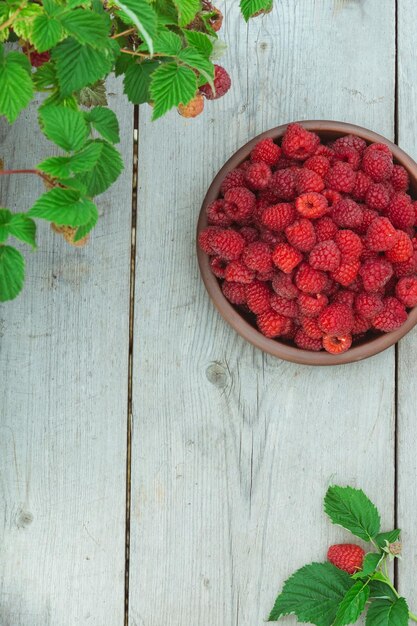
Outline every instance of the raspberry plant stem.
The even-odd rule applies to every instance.
[[[136,32],[135,28],[131,28],[116,34],[111,37],[112,39],[116,39],[125,35],[127,35]]]
[[[9,18],[9,19],[4,22],[0,27],[0,31],[4,30],[9,27],[17,16],[26,6],[27,2],[23,2]]]
[[[38,170],[34,169],[22,169],[20,170],[0,170],[0,175],[4,175],[25,174],[33,174],[38,176],[47,181],[48,181],[48,177],[44,174]]]

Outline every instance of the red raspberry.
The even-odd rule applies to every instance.
[[[218,65],[215,65],[214,78],[214,82],[215,91],[214,93],[209,83],[207,83],[201,86],[199,90],[207,99],[212,100],[217,99],[225,95],[230,88],[231,84],[231,80],[229,75],[227,71],[222,67]]]
[[[348,163],[353,170],[358,170],[361,160],[361,156],[357,150],[354,147],[338,144],[335,143],[333,146],[336,160]]]
[[[280,272],[273,277],[272,283],[272,287],[275,292],[279,295],[287,299],[292,299],[297,298],[300,292],[297,287],[293,284],[291,276],[287,274]]]
[[[293,340],[297,331],[298,327],[295,323],[293,319],[288,318],[287,321],[286,326],[284,330],[280,336],[284,339]]]
[[[324,156],[329,159],[332,159],[334,156],[334,152],[333,148],[329,145],[327,145],[319,144],[314,154],[314,156]]]
[[[298,307],[297,302],[293,299],[286,299],[274,293],[270,299],[270,306],[278,313],[287,317],[292,318],[296,318],[298,315]]]
[[[257,229],[253,227],[248,226],[244,226],[239,229],[239,233],[243,236],[247,244],[252,243],[258,240],[259,234]]]
[[[234,282],[230,282],[224,281],[222,285],[222,291],[227,300],[233,304],[238,305],[242,305],[246,303],[246,298],[245,285],[240,283]]]
[[[214,234],[219,232],[222,229],[212,226],[207,227],[199,233],[198,240],[199,247],[208,255],[214,254],[214,251],[212,247],[212,238]]]
[[[284,153],[287,157],[299,160],[304,160],[313,155],[315,152],[320,141],[319,137],[314,133],[307,131],[303,127],[296,123],[293,123],[288,125],[283,137],[281,146]]]
[[[360,546],[353,544],[336,544],[338,545],[333,545],[328,549],[327,560],[340,569],[346,571],[349,575],[353,575],[357,571],[362,569],[363,562],[365,554],[364,550]]]
[[[318,323],[323,333],[330,335],[337,336],[349,334],[352,329],[354,321],[352,309],[348,306],[341,303],[335,302],[328,305],[320,314],[318,318]]]
[[[393,264],[394,271],[396,276],[399,277],[409,276],[413,274],[417,273],[417,251],[415,251],[410,259],[404,262],[397,263]]]
[[[272,268],[266,272],[258,272],[256,276],[259,281],[271,282],[276,273],[276,270],[274,266],[273,268]]]
[[[240,171],[246,172],[251,163],[251,161],[249,160],[245,160],[237,166],[237,169],[242,170]]]
[[[415,219],[415,212],[409,195],[402,192],[397,192],[391,197],[389,206],[386,212],[387,216],[395,227],[404,230],[414,225]]]
[[[335,242],[331,240],[326,240],[315,245],[309,255],[309,263],[314,269],[326,271],[334,271],[339,267],[341,259],[341,254]]]
[[[315,351],[320,351],[322,348],[322,344],[321,339],[314,339],[307,334],[303,329],[298,329],[294,337],[294,342],[297,347],[304,350]]]
[[[342,200],[342,195],[338,192],[334,190],[329,189],[325,189],[321,194],[325,197],[328,202],[330,208],[332,208],[341,198]]]
[[[354,317],[354,325],[352,330],[352,334],[355,335],[361,335],[365,333],[372,328],[372,324],[370,320],[363,317],[359,315],[355,314]]]
[[[288,328],[287,324],[288,318],[276,312],[272,309],[271,309],[257,316],[257,325],[260,331],[263,335],[267,337],[272,338],[276,337],[280,335]]]
[[[302,292],[312,294],[319,294],[325,287],[327,282],[327,278],[326,274],[313,268],[308,263],[303,263],[298,269],[295,275],[295,284]]]
[[[268,186],[270,182],[272,177],[272,173],[270,167],[266,163],[262,162],[255,162],[250,165],[247,170],[245,176],[245,180],[247,184],[251,189],[255,190],[259,190],[264,189]]]
[[[245,246],[245,240],[239,233],[231,229],[219,229],[211,235],[210,240],[211,247],[214,253],[223,259],[230,260],[234,260],[239,258]]]
[[[304,167],[310,170],[316,172],[322,179],[326,175],[330,167],[330,161],[326,156],[322,156],[318,155],[319,156],[313,156],[307,159],[304,163]]]
[[[389,219],[384,217],[378,217],[373,220],[368,228],[366,235],[366,244],[369,249],[375,251],[384,251],[388,250],[394,246],[398,238],[398,234],[396,230]]]
[[[397,263],[406,261],[412,257],[414,250],[412,241],[408,235],[404,231],[398,230],[397,232],[398,236],[397,240],[393,247],[385,253],[386,258],[393,263]]]
[[[241,258],[244,264],[250,269],[261,273],[269,271],[273,266],[270,246],[266,243],[259,241],[249,244],[244,250]]]
[[[326,175],[325,180],[326,185],[329,189],[344,193],[350,193],[354,187],[355,184],[356,174],[349,164],[338,160]]]
[[[255,281],[246,286],[246,303],[249,309],[255,314],[260,314],[266,312],[271,308],[269,303],[271,292],[270,288],[263,282]]]
[[[210,265],[212,272],[216,277],[220,278],[224,278],[228,262],[225,260],[215,256],[210,259]]]
[[[254,210],[252,215],[252,219],[258,226],[261,222],[262,214],[267,207],[271,205],[271,201],[270,203],[268,199],[258,197],[256,201]]]
[[[262,214],[261,220],[263,224],[272,230],[278,231],[283,230],[294,221],[296,215],[294,207],[292,203],[280,203],[266,208]]]
[[[281,155],[281,148],[274,142],[272,138],[267,138],[258,142],[252,150],[250,155],[252,162],[263,162],[270,166],[275,166],[277,163]]]
[[[360,227],[363,219],[363,215],[362,210],[358,204],[353,200],[349,198],[344,198],[335,204],[332,210],[332,217],[334,221],[338,226],[346,228],[355,228]]]
[[[383,211],[388,206],[390,199],[390,195],[387,188],[381,183],[371,183],[369,186],[365,196],[367,205],[372,209],[379,210]]]
[[[277,171],[273,174],[271,183],[270,188],[276,191],[280,198],[287,201],[294,200],[296,196],[296,173],[291,169],[282,169]]]
[[[409,176],[407,170],[402,166],[398,165],[394,165],[393,168],[391,177],[390,182],[396,191],[407,191],[409,184]]]
[[[294,168],[294,167],[298,168],[301,164],[299,162],[293,159],[289,159],[283,156],[281,156],[275,167],[277,169],[275,170],[280,170],[290,168]]]
[[[311,251],[316,242],[316,236],[314,228],[310,220],[304,218],[300,218],[291,224],[284,230],[288,241],[294,247],[303,252]]]
[[[367,234],[366,233],[370,225],[375,218],[379,216],[378,212],[372,209],[367,208],[366,205],[362,205],[366,207],[362,211],[363,219],[360,228],[356,229],[357,233],[363,234]]]
[[[392,157],[390,153],[389,154],[375,147],[377,145],[385,145],[383,144],[374,144],[366,149],[363,155],[362,162],[362,170],[372,178],[376,182],[381,182],[390,178],[392,174],[393,166]]]
[[[226,203],[224,208],[228,216],[233,220],[239,222],[244,222],[248,220],[253,213],[255,206],[255,196],[251,191],[244,187],[234,187],[226,192],[225,197]]]
[[[355,135],[347,135],[337,138],[333,145],[334,150],[336,150],[343,146],[344,147],[352,147],[358,151],[361,155],[363,153],[367,146],[366,142],[361,138]]]
[[[321,339],[323,334],[318,324],[317,318],[309,317],[301,317],[300,320],[302,328],[307,335],[313,339]]]
[[[333,300],[334,302],[338,302],[346,305],[352,308],[354,303],[355,297],[355,293],[351,291],[344,289],[340,289],[335,295]]]
[[[221,185],[220,192],[224,196],[228,190],[237,187],[241,187],[245,186],[245,172],[241,169],[234,169],[229,172],[225,177]]]
[[[225,279],[230,282],[235,282],[244,284],[248,284],[252,282],[255,276],[255,272],[247,267],[241,260],[230,261],[225,271]]]
[[[387,260],[380,258],[382,259],[369,260],[364,263],[358,272],[362,278],[364,290],[371,293],[377,293],[383,289],[393,275],[393,267]]]
[[[396,297],[388,297],[383,300],[383,309],[373,320],[373,326],[378,330],[385,332],[390,332],[400,327],[407,319],[407,313],[404,306]]]
[[[290,245],[286,243],[282,243],[277,245],[273,251],[272,255],[272,259],[275,265],[285,273],[289,273],[303,260],[303,255],[297,250]]]
[[[311,219],[317,218],[322,216],[328,212],[328,203],[326,199],[322,194],[315,192],[303,194],[296,199],[295,205],[298,213],[304,217]]]
[[[260,232],[260,240],[271,245],[275,245],[285,242],[285,235],[281,232],[273,232],[266,228],[262,228]]]
[[[280,196],[278,192],[270,187],[269,188],[262,190],[258,191],[257,196],[257,200],[261,201],[266,203],[265,207],[270,205],[275,204],[280,201]]]
[[[40,53],[36,51],[30,51],[30,52],[29,56],[32,67],[39,67],[43,65],[49,61],[50,59],[50,53],[51,52],[47,51]],[[23,52],[27,53],[27,49],[26,46],[22,46]]]
[[[317,242],[325,241],[326,240],[335,238],[338,231],[338,229],[336,225],[330,216],[324,216],[316,221],[314,226],[316,235]]]
[[[355,304],[354,304],[356,312],[362,317],[366,319],[372,320],[376,315],[382,311],[383,307],[382,298],[378,294],[364,293],[358,293],[355,298]]]
[[[218,199],[211,203],[207,208],[207,212],[208,220],[209,224],[214,225],[226,227],[231,225],[232,219],[226,214],[225,209],[226,201],[223,199]]]
[[[404,306],[409,307],[413,307],[417,305],[417,276],[411,276],[409,277],[404,277],[399,280],[396,286],[395,292],[398,299]]]
[[[350,290],[356,293],[359,293],[363,291],[363,283],[360,277],[358,275],[355,280],[350,284],[346,287]]]
[[[301,169],[296,172],[296,190],[298,194],[310,192],[321,192],[324,188],[324,183],[322,178],[318,174],[311,170],[307,169]]]
[[[353,188],[351,192],[352,197],[357,200],[364,200],[369,187],[372,183],[372,179],[368,175],[363,172],[359,170],[356,174],[355,183]]]
[[[352,338],[351,334],[347,334],[339,336],[327,335],[323,335],[322,344],[324,349],[328,352],[332,354],[340,354],[346,352],[351,346],[352,342]]]
[[[304,316],[313,318],[318,316],[324,309],[328,303],[328,299],[326,295],[320,293],[313,295],[305,293],[301,293],[298,299],[298,303],[300,310],[300,314]]]
[[[363,249],[363,245],[361,239],[357,234],[350,230],[342,230],[337,232],[334,238],[335,242],[341,253],[342,261],[344,263],[358,260],[361,255]]]
[[[369,145],[368,148],[370,152],[373,151],[378,151],[383,153],[391,157],[392,159],[392,154],[390,148],[384,143],[377,142]]]
[[[360,268],[360,261],[356,260],[352,260],[350,261],[343,261],[337,269],[331,273],[331,278],[341,285],[345,287],[349,286],[353,283],[357,276]]]

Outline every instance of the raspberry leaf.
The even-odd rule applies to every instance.
[[[201,32],[184,29],[183,33],[189,46],[199,51],[201,55],[208,59],[209,59],[213,51],[213,44],[209,36]]]
[[[0,246],[0,301],[3,302],[15,298],[20,292],[23,286],[24,280],[25,263],[23,255],[17,250],[10,246]]]
[[[12,212],[7,209],[0,209],[0,244],[4,243],[7,239],[9,234],[8,226],[9,222],[12,217]]]
[[[152,100],[154,101],[154,110],[152,119],[154,120],[160,117],[173,107],[181,104],[188,104],[195,94],[197,89],[197,82],[195,73],[189,68],[172,63],[167,63],[160,66],[152,75],[150,90]]]
[[[240,5],[241,11],[243,16],[246,21],[256,13],[259,11],[264,10],[269,11],[272,6],[272,0],[241,0]]]
[[[136,63],[129,66],[125,74],[124,81],[124,92],[127,96],[130,102],[134,104],[140,104],[148,102],[150,99],[151,74],[161,65],[157,62],[148,62],[146,61],[140,64]]]
[[[72,189],[63,189],[57,187],[45,193],[37,200],[28,213],[30,216],[40,218],[54,222],[59,225],[66,225],[74,227],[83,225],[88,223],[95,213],[96,207],[89,199],[81,196],[80,192]]]
[[[184,48],[178,56],[181,61],[186,65],[192,68],[197,69],[200,74],[207,80],[214,91],[213,78],[214,80],[214,65],[201,54],[197,49],[193,48]]]
[[[393,601],[397,600],[397,596],[395,592],[383,579],[384,578],[380,573],[375,573],[370,583],[370,599],[385,599]]]
[[[368,498],[363,491],[349,487],[331,486],[327,492],[324,501],[324,507],[332,522],[343,527],[365,541],[369,541],[375,537],[379,532],[380,528],[380,516],[375,506]]]
[[[38,52],[44,52],[49,50],[57,44],[64,36],[62,25],[56,17],[47,14],[43,14],[36,17],[33,25],[32,40]]]
[[[31,67],[25,55],[19,52],[14,51],[4,54],[4,46],[0,44],[0,114],[5,116],[10,123],[15,121],[20,113],[29,103],[33,94],[33,87],[31,77]]]
[[[339,606],[334,623],[334,626],[344,626],[348,624],[352,624],[357,621],[364,609],[370,593],[369,586],[365,583],[358,581],[354,585],[346,594]]]
[[[378,534],[375,538],[375,542],[377,543],[378,547],[382,549],[386,546],[386,540],[388,543],[392,543],[396,541],[397,541],[400,535],[401,531],[400,529],[395,529],[391,531]]]
[[[155,52],[169,56],[176,56],[180,51],[182,47],[182,43],[180,37],[174,33],[166,29],[166,30],[159,32],[158,36],[154,42],[154,48]]]
[[[87,139],[88,129],[86,122],[82,113],[63,106],[54,106],[50,105],[41,109],[39,115],[40,115],[41,127],[46,137],[68,152],[80,149]]]
[[[37,166],[38,169],[54,177],[62,178],[66,178],[70,177],[72,173],[76,174],[88,171],[93,169],[101,155],[102,151],[102,145],[98,143],[90,142],[72,156],[66,157],[51,157],[46,159]]]
[[[88,196],[94,196],[105,191],[116,180],[123,169],[123,162],[121,156],[112,144],[98,138],[91,143],[101,145],[102,151],[99,159],[92,169],[79,177],[80,181],[87,186]]]
[[[366,626],[407,626],[409,616],[407,602],[402,596],[392,601],[385,599],[376,599],[369,607],[366,620]]]
[[[86,224],[79,227],[76,232],[74,236],[74,242],[76,242],[80,240],[84,237],[93,229],[96,224],[98,220],[98,213],[97,208],[96,210],[92,215],[90,219]]]
[[[101,48],[106,46],[109,33],[108,22],[100,15],[91,11],[86,11],[80,7],[65,14],[61,17],[61,22],[68,34],[82,44],[88,44],[94,48]]]
[[[372,552],[365,555],[362,570],[356,573],[352,577],[355,579],[367,578],[373,574],[377,568],[383,558],[383,556],[379,553]]]
[[[97,106],[90,111],[84,113],[85,118],[103,138],[112,143],[116,143],[120,142],[119,129],[119,124],[115,113],[110,109],[101,106]]]
[[[197,13],[201,8],[201,4],[200,0],[174,0],[174,3],[178,11],[178,22],[180,26],[185,26],[189,24],[195,17]]]
[[[41,90],[46,88],[55,87],[57,86],[57,79],[55,69],[52,63],[48,62],[39,67],[36,72],[32,75],[34,86],[35,84],[36,89]]]
[[[117,0],[116,5],[120,7],[131,21],[138,29],[143,39],[147,45],[151,55],[153,55],[154,48],[153,45],[153,39],[155,35],[157,26],[157,17],[155,12],[147,0],[123,0],[123,2]]]
[[[297,571],[285,582],[282,592],[277,598],[269,617],[267,621],[276,621],[284,615],[295,614],[300,622],[309,622],[318,626],[331,626],[335,619],[340,604],[345,597],[347,592],[352,588],[354,583],[347,573],[337,568],[330,563],[313,563],[303,567]]]
[[[25,214],[21,213],[13,214],[8,224],[8,230],[10,235],[29,245],[34,249],[36,248],[36,225],[34,221]]]

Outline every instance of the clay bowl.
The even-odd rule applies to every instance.
[[[209,264],[209,258],[197,245],[197,255],[202,278],[213,303],[226,321],[245,339],[258,348],[278,358],[297,363],[309,365],[337,365],[361,360],[377,354],[398,342],[417,322],[417,307],[409,311],[407,321],[398,329],[390,333],[374,334],[368,333],[361,342],[356,344],[343,354],[333,355],[326,352],[317,352],[307,351],[280,340],[267,338],[258,331],[250,314],[243,313],[229,303],[222,293],[218,279],[212,274]],[[410,177],[410,192],[413,197],[417,199],[417,163],[396,145],[382,136],[365,128],[348,123],[318,120],[299,122],[307,129],[315,132],[325,141],[331,141],[345,134],[356,134],[367,142],[384,142],[389,146],[394,156],[394,161],[407,169]],[[268,137],[275,139],[281,138],[286,128],[285,124],[258,135],[237,151],[225,164],[217,174],[209,188],[202,205],[197,226],[197,234],[207,226],[206,207],[219,196],[221,182],[229,171],[235,168],[248,157],[252,149],[259,140]]]

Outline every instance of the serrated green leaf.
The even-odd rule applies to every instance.
[[[160,63],[146,61],[142,63],[135,63],[129,66],[126,71],[123,83],[124,85],[124,92],[127,96],[130,102],[134,104],[141,104],[150,101],[150,89],[152,73],[160,66]]]
[[[214,91],[213,81],[214,77],[214,65],[207,59],[197,50],[193,48],[185,48],[180,52],[178,56],[181,61],[185,64],[192,68],[197,69],[199,73],[203,75]]]
[[[382,580],[379,579],[379,574],[375,574],[373,578],[370,582],[370,598],[375,599],[386,599],[392,601],[396,601],[397,597],[396,593]]]
[[[330,563],[313,563],[303,567],[294,573],[285,583],[282,591],[277,599],[269,617],[268,621],[277,621],[281,616],[295,614],[300,622],[309,622],[318,626],[331,626],[336,616],[339,605],[354,583],[347,573],[337,568]]]
[[[155,37],[157,25],[157,16],[151,5],[145,0],[123,0],[123,2],[116,0],[115,4],[120,7],[137,28],[143,39],[146,43],[151,54],[152,55],[154,51],[153,44],[153,38]]]
[[[271,7],[271,0],[241,0],[240,5],[241,11],[243,16],[246,21],[256,13],[259,11],[264,10],[268,11]]]
[[[81,8],[76,8],[61,17],[61,22],[68,34],[82,44],[88,44],[94,48],[102,48],[106,46],[109,33],[106,22],[100,15],[91,11],[87,11]]]
[[[53,0],[43,0],[42,3],[45,11],[48,16],[54,17],[63,13],[66,9],[63,5],[59,4]]]
[[[79,150],[86,141],[88,134],[88,128],[83,115],[81,111],[75,111],[63,106],[48,106],[40,110],[41,127],[46,137],[68,152]]]
[[[44,52],[49,50],[55,46],[64,36],[64,32],[61,23],[57,18],[46,14],[43,14],[36,17],[33,24],[32,40],[38,52]]]
[[[380,516],[375,506],[364,493],[363,491],[349,487],[332,486],[328,490],[324,502],[325,511],[329,516],[332,522],[343,527],[362,539],[368,542],[379,533],[380,527]]]
[[[92,142],[90,142],[83,148],[72,156],[66,157],[50,157],[41,162],[36,168],[54,177],[63,178],[69,178],[73,174],[81,173],[93,169],[101,155],[102,149],[102,145]]]
[[[29,103],[33,94],[33,86],[30,74],[30,65],[26,57],[21,53],[13,51],[0,57],[0,114],[4,115],[10,123],[14,122],[20,113]]]
[[[40,90],[57,86],[57,80],[54,66],[51,62],[47,62],[37,68],[36,72],[32,74],[33,82],[37,90]]]
[[[21,10],[18,16],[13,23],[13,29],[17,36],[22,39],[27,40],[33,43],[32,36],[34,22],[35,18],[43,13],[43,9],[39,4],[31,3],[27,4],[25,8]]]
[[[69,177],[71,173],[70,165],[71,157],[59,156],[54,157],[50,157],[46,159],[37,165],[37,169],[51,176],[56,177]]]
[[[66,177],[57,179],[58,183],[66,188],[77,191],[80,195],[84,196],[87,195],[87,188],[85,184],[77,177]]]
[[[375,600],[369,607],[366,619],[366,626],[407,626],[408,622],[408,608],[406,600],[401,597],[392,602],[390,600],[382,599]]]
[[[165,54],[168,56],[177,56],[181,50],[182,46],[182,42],[180,37],[174,33],[168,30],[160,31],[154,42],[154,52],[161,54]]]
[[[396,541],[397,541],[400,535],[401,531],[400,529],[395,529],[393,530],[388,532],[380,533],[375,537],[375,541],[377,544],[381,549],[385,547],[386,545],[386,540],[388,543],[392,543]]]
[[[8,209],[0,208],[0,244],[5,242],[7,239],[9,234],[8,225],[9,222],[12,217],[12,213]]]
[[[380,553],[371,552],[371,553],[366,554],[363,563],[362,569],[354,574],[352,577],[355,579],[359,579],[366,578],[370,576],[374,573],[383,557]]]
[[[188,45],[197,50],[207,59],[209,59],[213,51],[213,43],[209,36],[203,33],[196,31],[184,29],[183,32],[186,38]]]
[[[10,246],[0,246],[0,301],[2,302],[13,299],[19,294],[23,287],[25,270],[25,263],[23,255],[17,250]]]
[[[131,65],[136,64],[136,60],[133,56],[126,54],[121,54],[117,60],[115,64],[115,76],[117,77],[126,73],[128,69]],[[120,41],[121,38],[117,40]]]
[[[110,109],[102,107],[94,107],[91,111],[84,113],[85,118],[103,138],[113,143],[117,143],[120,141],[119,130],[119,124],[115,113]]]
[[[363,611],[370,594],[369,585],[358,580],[351,589],[349,589],[340,604],[338,609],[334,623],[334,626],[344,626],[355,623]]]
[[[38,108],[39,111],[50,106],[63,106],[70,109],[77,111],[79,110],[77,100],[72,96],[63,97],[59,90],[58,90],[53,90],[51,94],[43,102]]]
[[[115,149],[113,145],[101,139],[98,139],[91,143],[96,143],[102,146],[102,150],[100,158],[94,168],[90,171],[84,174],[80,175],[80,180],[87,186],[88,196],[94,196],[103,192],[118,178],[123,168],[123,162],[120,153]]]
[[[36,223],[24,213],[18,213],[12,215],[8,225],[8,229],[10,234],[21,241],[28,244],[34,249],[36,248]]]
[[[158,17],[158,24],[162,25],[178,25],[178,15],[177,10],[172,0],[153,0],[153,5]]]
[[[59,225],[66,225],[74,227],[88,223],[92,217],[96,208],[94,204],[87,198],[81,196],[79,192],[71,189],[64,189],[56,187],[40,196],[29,211],[27,215],[44,219],[55,223]]]
[[[96,224],[98,220],[98,213],[97,208],[95,212],[88,223],[79,227],[76,232],[74,238],[74,242],[76,242],[80,240],[84,237],[93,229]]]
[[[179,24],[181,26],[185,26],[191,23],[195,17],[197,13],[201,8],[201,0],[173,0],[178,12]]]
[[[153,120],[160,117],[173,107],[177,106],[181,103],[186,104],[194,97],[197,89],[197,82],[195,74],[191,69],[172,63],[167,63],[162,65],[153,72],[150,89],[151,98],[154,102]]]

